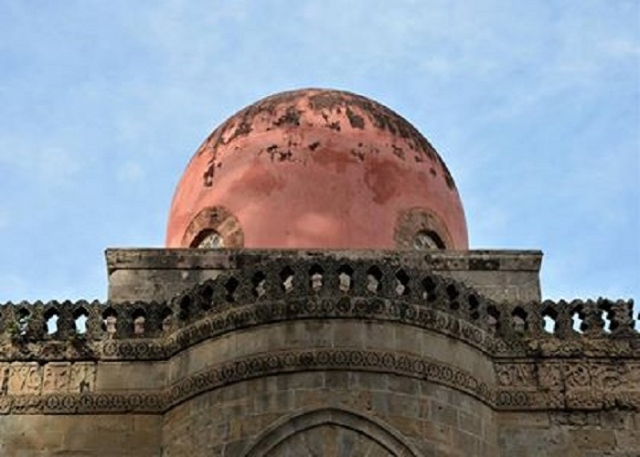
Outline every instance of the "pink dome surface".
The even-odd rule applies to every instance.
[[[415,233],[421,230],[435,232],[447,249],[468,249],[468,238],[463,207],[453,180],[445,164],[433,147],[411,124],[390,109],[362,96],[336,90],[306,89],[277,94],[263,99],[235,114],[214,131],[199,148],[188,165],[175,192],[170,211],[166,241],[167,247],[195,246],[205,233],[213,231],[221,237],[223,246],[252,248],[397,249],[410,246]]]

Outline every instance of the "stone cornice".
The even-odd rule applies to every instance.
[[[434,270],[498,270],[539,272],[542,259],[542,252],[538,250],[501,250],[439,251],[426,252],[387,250],[341,250],[337,251],[319,250],[280,249],[276,250],[244,249],[240,250],[230,249],[188,249],[144,248],[129,249],[109,248],[105,252],[108,273],[120,269],[172,269],[176,268],[195,269],[239,269],[246,266],[267,263],[276,258],[284,258],[295,262],[329,258],[338,258],[354,260],[372,260],[378,262],[412,265],[416,267],[428,267]]]

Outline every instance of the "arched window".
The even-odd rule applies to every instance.
[[[206,249],[217,249],[224,248],[224,240],[222,236],[216,231],[211,229],[206,229],[198,234],[193,243],[194,247]]]
[[[415,235],[413,241],[413,248],[416,250],[423,250],[444,249],[445,246],[442,240],[435,231],[428,230],[419,230]]]

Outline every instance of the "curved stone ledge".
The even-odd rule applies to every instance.
[[[174,384],[168,389],[167,406],[172,407],[192,397],[219,386],[258,377],[302,371],[317,371],[338,370],[361,371],[403,375],[447,386],[466,393],[489,405],[493,403],[494,393],[492,388],[486,383],[480,381],[470,374],[456,367],[424,358],[392,352],[340,349],[341,350],[323,349],[314,350],[289,351],[259,355],[233,361],[204,371]]]
[[[138,360],[157,359],[167,359],[196,344],[235,332],[260,326],[310,320],[343,321],[347,320],[376,323],[397,323],[450,336],[490,355],[497,344],[487,332],[451,315],[435,310],[400,302],[396,303],[387,300],[355,299],[344,297],[337,300],[330,298],[321,300],[311,296],[308,300],[301,299],[242,306],[201,318],[185,328],[179,329],[164,340],[138,340],[134,339],[122,340],[113,339],[104,342],[101,351],[101,359],[134,359]]]
[[[168,377],[170,383],[182,376],[188,376],[222,361],[287,350],[310,350],[337,349],[386,351],[421,357],[457,366],[475,376],[480,380],[491,384],[495,382],[492,359],[471,346],[459,342],[436,333],[398,323],[366,321],[351,319],[332,320],[322,319],[320,320],[296,320],[270,324],[230,333],[220,338],[208,339],[173,356],[168,363],[171,368]]]

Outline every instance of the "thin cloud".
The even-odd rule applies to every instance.
[[[69,185],[69,181],[82,172],[84,165],[83,160],[79,155],[77,149],[51,146],[42,146],[39,141],[33,143],[25,142],[19,145],[11,146],[4,145],[0,150],[0,164],[7,170],[20,176],[33,187],[47,190],[65,185]],[[3,140],[0,135],[0,142]]]
[[[4,230],[10,226],[10,219],[8,213],[4,210],[0,209],[0,230]]]
[[[145,169],[140,163],[131,161],[126,161],[120,168],[117,174],[117,178],[122,182],[134,183],[143,181],[145,178]]]

